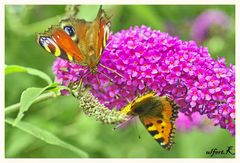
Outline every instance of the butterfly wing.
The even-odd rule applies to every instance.
[[[158,99],[156,102],[155,92],[151,92],[146,94],[145,94],[140,97],[136,98],[131,102],[128,103],[128,104],[119,111],[123,114],[134,116],[139,115],[143,115],[148,114],[152,107],[155,106],[159,105]]]
[[[62,20],[59,25],[53,26],[43,33],[38,34],[37,39],[37,43],[43,47],[47,51],[58,57],[65,59],[85,66],[94,67],[98,64],[100,57],[108,39],[110,28],[110,22],[105,13],[103,9],[100,7],[98,14],[95,20],[91,22],[88,22],[83,19],[78,19],[71,17],[67,19]]]
[[[102,8],[101,6],[100,8],[97,15],[97,16],[94,21],[90,23],[88,28],[86,32],[85,31],[85,36],[80,38],[85,38],[85,43],[88,43],[87,46],[80,44],[80,49],[85,49],[83,48],[87,47],[87,52],[85,57],[87,58],[88,64],[90,67],[94,67],[97,65],[98,65],[100,58],[105,47],[109,36],[110,28],[110,21],[107,17],[106,14]],[[79,31],[78,33],[80,34],[83,33]],[[84,54],[86,53],[84,52],[83,52]],[[79,29],[81,28],[76,28]]]
[[[95,20],[97,23],[98,21],[99,30],[98,28],[98,33],[97,50],[98,48],[97,54],[96,52],[98,58],[100,58],[103,50],[105,47],[107,43],[109,36],[111,26],[109,18],[107,18],[106,14],[102,8],[102,6],[101,6],[98,12],[98,14]]]
[[[157,96],[155,92],[151,92],[137,98],[121,109],[121,113],[131,116],[136,116],[138,115],[141,121],[144,125],[148,131],[158,143],[166,149],[170,150],[172,146],[174,142],[173,142],[175,127],[175,121],[177,117],[179,106],[176,105],[171,99],[166,96]]]
[[[156,115],[139,115],[140,119],[148,131],[159,144],[163,147],[168,150],[171,149],[171,148],[174,143],[173,139],[174,137],[175,124],[174,124],[176,117],[177,119],[178,108],[179,108],[172,100],[165,96],[159,97],[159,99],[161,101],[161,105],[157,106],[160,108],[153,108],[153,110],[160,110],[162,111],[154,114]]]
[[[84,59],[85,59],[80,50],[73,40],[69,36],[61,27],[57,26],[53,26],[43,33],[38,34],[37,37],[37,43],[41,46],[47,51],[54,55],[54,56],[69,60],[70,61],[76,62],[80,64],[83,64]]]

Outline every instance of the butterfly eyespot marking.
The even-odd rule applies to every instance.
[[[44,36],[40,36],[38,40],[38,43],[44,48],[50,43],[49,39],[51,38]]]
[[[78,44],[79,40],[79,39],[76,34],[74,27],[71,25],[62,25],[62,29],[65,31],[68,36],[70,36],[73,41]]]
[[[55,56],[59,56],[61,55],[61,51],[57,44],[49,37],[45,36],[40,36],[38,40],[38,42],[44,49],[50,53],[54,54]]]
[[[64,30],[70,37],[74,37],[75,35],[75,29],[71,26],[64,26]]]

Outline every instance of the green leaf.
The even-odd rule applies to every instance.
[[[50,84],[47,88],[46,86],[46,90],[51,90],[52,91],[56,89],[61,86],[62,85],[60,85],[57,83],[54,83]]]
[[[23,131],[19,130],[13,130],[15,131],[11,132],[13,134],[8,135],[8,138],[6,139],[10,140],[4,145],[8,148],[5,149],[5,157],[8,158],[15,158],[20,156],[18,155],[22,153],[21,152],[27,149],[28,149],[29,146],[35,142],[35,138],[33,136],[24,133],[24,135],[23,136]]]
[[[22,74],[22,72],[27,73],[31,75],[37,76],[41,78],[47,82],[48,84],[52,84],[52,81],[50,77],[45,73],[39,70],[31,68],[21,66],[15,65],[5,65],[5,75],[7,75],[13,73],[21,72]]]
[[[39,139],[49,144],[55,145],[72,151],[79,155],[79,157],[88,157],[88,154],[84,151],[72,145],[65,142],[57,137],[53,134],[47,131],[37,127],[29,123],[25,122],[20,122],[14,126],[25,132],[30,134]],[[14,120],[9,118],[8,118],[4,120],[6,121],[5,122],[11,125],[14,125]]]
[[[5,108],[5,115],[6,115],[18,110],[19,108],[23,109],[23,112],[19,113],[20,114],[24,114],[22,113],[26,111],[27,111],[32,104],[35,103],[46,100],[51,98],[56,97],[61,95],[61,90],[69,90],[70,93],[71,91],[68,87],[59,85],[58,83],[54,83],[44,88],[28,88],[31,90],[26,90],[22,93],[22,96],[30,96],[30,101],[28,97],[27,97],[23,99],[21,98],[23,101],[23,103],[20,99],[20,102],[16,104],[9,106]],[[26,106],[22,106],[23,104],[26,105],[27,102],[28,103],[26,108]],[[20,120],[21,119],[23,115],[17,115],[20,116]],[[49,92],[43,94],[43,92],[47,92],[45,91]],[[24,92],[27,91],[27,94],[25,93]],[[20,107],[25,107],[23,108]],[[28,95],[29,94],[31,95]],[[35,96],[32,96],[33,95]]]
[[[36,99],[38,97],[46,90],[53,87],[51,86],[53,85],[49,85],[49,86],[43,88],[39,88],[31,87],[33,88],[28,88],[24,91],[23,92],[21,96],[20,103],[20,108],[16,119],[15,120],[14,125],[15,125],[23,118],[24,114],[24,112],[26,112],[30,107]]]

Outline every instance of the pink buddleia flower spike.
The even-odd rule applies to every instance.
[[[191,116],[187,116],[183,113],[180,112],[178,115],[178,118],[176,120],[176,127],[178,131],[184,132],[188,132],[193,130],[194,129],[200,129],[202,131],[206,132],[210,132],[214,130],[213,126],[212,128],[213,122],[209,119],[208,119],[206,115],[202,115],[198,112],[192,113],[192,115]]]

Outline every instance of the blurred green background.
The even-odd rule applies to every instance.
[[[142,125],[141,123],[136,123],[124,129],[113,131],[114,126],[101,124],[93,119],[85,116],[78,107],[78,102],[72,97],[60,97],[36,104],[35,103],[26,114],[23,120],[48,131],[54,134],[63,140],[83,150],[89,154],[89,157],[99,158],[126,157],[147,157],[166,158],[193,157],[197,158],[206,157],[211,157],[205,153],[213,148],[221,150],[226,150],[229,145],[235,146],[235,138],[230,135],[227,130],[224,130],[217,127],[209,133],[197,130],[186,133],[177,131],[175,141],[176,143],[171,151],[166,151],[155,142]],[[229,17],[230,21],[228,30],[224,33],[224,37],[221,32],[210,35],[204,42],[204,46],[208,47],[210,52],[215,59],[219,56],[225,57],[227,63],[235,64],[235,6],[195,6],[183,5],[179,6],[173,5],[103,5],[103,8],[107,11],[108,15],[112,15],[112,32],[114,33],[122,29],[126,29],[134,25],[146,25],[164,32],[168,32],[172,35],[178,35],[181,40],[190,40],[191,25],[196,18],[203,12],[209,9],[216,9],[225,12]],[[7,5],[5,8],[5,64],[10,65],[18,65],[35,68],[45,72],[54,78],[51,68],[55,58],[43,50],[36,42],[36,33],[42,32],[52,25],[57,23],[65,15],[65,6],[49,5],[36,5],[32,6],[28,5]],[[42,157],[79,157],[74,152],[52,145],[46,143],[18,129],[6,124],[5,127],[5,157],[9,158]],[[44,87],[46,83],[38,78],[21,73],[6,76],[5,81],[5,107],[19,102],[22,91],[29,87]],[[90,21],[94,19],[100,5],[81,5],[78,17],[86,19]],[[213,157],[235,157],[231,155],[217,155]],[[15,118],[18,113],[13,113],[7,117]],[[140,134],[141,139],[137,138]]]

